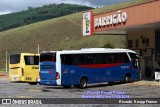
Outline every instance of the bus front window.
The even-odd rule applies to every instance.
[[[137,69],[138,69],[139,65],[138,67],[139,63],[138,65],[138,59],[134,59],[133,62],[133,67]]]
[[[139,60],[138,55],[133,53],[129,53],[130,56],[133,64],[133,68],[138,69],[139,67]]]
[[[10,64],[16,64],[20,63],[20,54],[14,54],[16,55],[11,55],[10,58]]]

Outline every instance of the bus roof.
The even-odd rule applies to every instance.
[[[55,51],[42,51],[39,53],[53,53],[57,51]]]
[[[56,51],[62,54],[63,52],[64,54],[67,53],[65,54],[70,53],[68,54],[75,53],[114,53],[112,52],[117,53],[122,52],[126,52],[137,53],[135,51],[127,49],[123,49],[117,48],[113,49],[109,48],[84,48],[80,50],[68,50]]]
[[[12,54],[10,55],[15,55],[19,54],[24,55],[38,55],[40,54],[30,53],[18,53],[16,54]]]

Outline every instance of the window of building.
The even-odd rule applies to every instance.
[[[160,53],[156,53],[155,56],[155,61],[160,61]]]
[[[146,47],[149,47],[149,38],[146,38]]]
[[[133,48],[133,41],[132,40],[128,40],[128,48]]]
[[[137,38],[135,41],[135,47],[138,48],[139,44],[139,42]]]
[[[160,53],[160,29],[157,29],[155,32],[155,53]]]

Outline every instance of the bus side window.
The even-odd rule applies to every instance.
[[[86,64],[85,58],[85,54],[79,54],[79,64]]]
[[[34,56],[34,64],[39,65],[39,56]]]
[[[38,65],[39,63],[39,56],[24,56],[26,66],[27,65]]]
[[[103,59],[104,61],[103,60],[104,64],[108,64],[109,62],[109,54],[105,53],[103,56],[105,57]]]
[[[92,64],[104,64],[104,55],[101,53],[96,53],[92,54]]]
[[[101,54],[97,54],[96,60],[97,62],[97,64],[105,64],[105,57],[103,53],[99,53]]]
[[[117,53],[115,54],[114,52],[114,60],[115,58],[114,63],[122,63],[123,61],[122,57],[122,53]]]
[[[92,64],[97,64],[97,55],[96,54],[92,54]]]
[[[115,55],[112,53],[107,54],[109,55],[108,59],[109,57],[109,63],[115,63]]]
[[[73,57],[73,65],[77,65],[80,64],[80,55],[78,54],[74,54]]]
[[[71,59],[73,58],[72,55],[67,54],[63,54],[62,56],[61,54],[61,58],[62,64],[71,65],[72,65],[72,60]]]
[[[61,63],[64,64],[65,64],[65,56],[63,55],[61,55]]]
[[[93,62],[93,55],[91,54],[87,54],[87,64],[92,64]]]

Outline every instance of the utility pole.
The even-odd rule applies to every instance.
[[[6,73],[8,70],[8,51],[6,51]]]
[[[38,45],[38,55],[39,53],[39,43]]]

